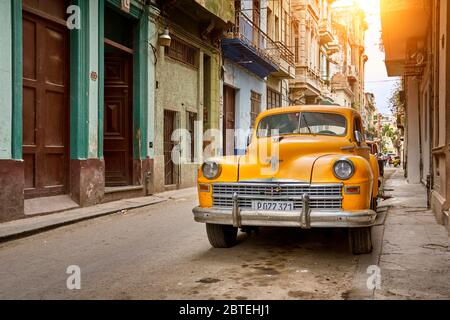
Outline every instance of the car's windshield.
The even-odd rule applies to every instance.
[[[308,112],[298,112],[296,113],[285,113],[268,116],[262,119],[259,124],[257,133],[259,137],[268,137],[282,135],[302,134],[317,135],[344,136],[347,131],[347,122],[344,116],[332,113]]]

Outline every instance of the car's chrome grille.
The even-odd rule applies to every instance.
[[[302,198],[304,194],[308,194],[310,198],[310,207],[313,209],[338,209],[342,208],[342,184],[307,185],[305,184],[282,184],[240,183],[231,183],[229,184],[214,184],[212,189],[213,191],[213,206],[221,208],[231,208],[233,203],[232,197],[237,192],[239,200],[239,207],[245,209],[250,209],[252,206],[252,200],[294,201],[294,208],[299,211],[302,207]]]

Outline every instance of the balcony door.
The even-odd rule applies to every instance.
[[[260,10],[260,1],[258,0],[253,0],[253,19],[252,19],[254,27],[253,30],[253,44],[258,48],[259,48],[261,43],[260,37],[261,39],[260,24],[261,17]]]

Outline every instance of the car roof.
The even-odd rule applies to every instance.
[[[333,105],[296,105],[298,106],[293,106],[276,108],[260,112],[259,118],[271,115],[279,114],[283,113],[302,112],[324,112],[335,113],[343,115],[347,117],[354,115],[359,114],[356,110],[348,107],[344,107]]]

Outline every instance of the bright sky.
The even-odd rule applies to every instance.
[[[378,111],[384,114],[390,114],[388,104],[388,100],[394,88],[397,78],[390,78],[387,76],[386,67],[384,63],[385,55],[380,49],[381,35],[380,4],[380,0],[338,0],[335,5],[358,5],[363,8],[367,15],[366,19],[369,25],[369,28],[366,33],[366,54],[368,55],[369,59],[366,65],[366,79],[365,92],[371,92],[375,95]]]

